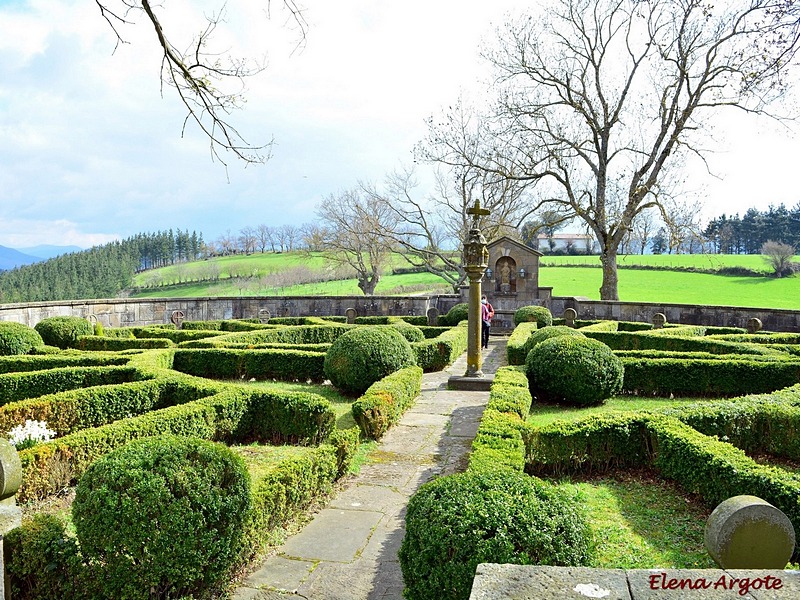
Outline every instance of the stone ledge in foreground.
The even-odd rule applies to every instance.
[[[479,564],[469,600],[552,600],[597,598],[607,600],[742,600],[794,600],[800,597],[800,571],[780,570],[664,569],[640,570],[600,569],[581,567],[563,567]]]

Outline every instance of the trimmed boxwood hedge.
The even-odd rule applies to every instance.
[[[649,331],[637,331],[631,332],[615,331],[593,331],[582,329],[586,336],[603,342],[614,350],[656,350],[686,352],[708,352],[716,354],[777,354],[774,350],[755,344],[742,343],[697,336],[691,337],[684,337],[668,335],[659,335]]]
[[[398,370],[415,364],[414,354],[408,341],[395,329],[379,327],[360,327],[349,331],[337,339],[325,355],[324,364],[324,373],[333,385],[346,393],[355,394],[362,394],[375,382]]]
[[[135,441],[106,455],[91,465],[78,483],[72,513],[82,553],[90,564],[102,565],[102,576],[98,579],[103,596],[109,598],[148,598],[155,589],[164,597],[208,597],[223,590],[247,546],[245,534],[252,520],[253,505],[248,471],[243,460],[226,446],[201,439],[172,436],[160,436]]]
[[[134,381],[140,377],[138,370],[130,366],[109,366],[93,367],[69,367],[55,368],[47,370],[0,374],[0,405],[66,390]]]
[[[38,371],[62,367],[112,366],[121,366],[127,364],[131,357],[117,354],[64,354],[60,353],[53,355],[32,355],[0,356],[0,374],[7,373]]]
[[[536,322],[539,329],[553,325],[553,317],[549,310],[545,306],[531,306],[523,306],[516,310],[513,317],[514,324],[518,326],[523,323],[530,322]]]
[[[523,443],[521,433],[530,410],[532,399],[526,375],[521,367],[504,367],[498,369],[491,387],[488,404],[482,416],[477,433],[472,445],[468,467],[470,471],[490,471],[504,469],[522,472],[525,464],[525,447]]]
[[[67,480],[79,478],[93,460],[132,440],[166,433],[232,442],[266,441],[276,443],[316,444],[328,438],[335,425],[335,414],[327,400],[315,394],[300,392],[269,392],[239,388],[227,388],[222,392],[177,406],[169,407],[116,421],[102,426],[75,432],[20,452],[23,469],[23,483],[17,495],[20,500],[43,497],[58,491],[57,484],[62,478],[53,476],[57,472],[66,473]]]
[[[74,316],[56,316],[43,319],[36,324],[35,328],[42,337],[46,345],[54,346],[63,349],[75,346],[79,337],[85,335],[91,335],[94,331],[92,324],[87,320],[83,318]]]
[[[638,395],[719,397],[768,392],[787,387],[800,382],[800,361],[772,360],[748,360],[744,358],[720,360],[716,359],[683,358],[679,357],[653,358],[623,357],[622,361],[625,368],[625,390]]]
[[[399,553],[405,586],[404,596],[410,600],[449,599],[465,599],[469,597],[476,568],[479,563],[541,564],[561,566],[588,566],[591,555],[591,533],[578,501],[553,485],[520,473],[508,472],[468,472],[437,479],[423,485],[409,501],[406,517],[406,532]]]
[[[145,339],[129,338],[119,338],[104,336],[85,335],[79,337],[76,343],[76,348],[87,351],[120,351],[134,349],[157,349],[170,348],[175,345],[171,340],[163,338],[149,338]]]
[[[352,406],[352,412],[355,420],[364,436],[368,438],[379,439],[394,424],[398,421],[406,409],[410,407],[420,393],[423,370],[419,367],[414,366],[401,369],[372,384],[366,391]]]
[[[599,403],[622,391],[624,367],[621,360],[603,343],[589,338],[562,335],[541,342],[534,346],[526,359],[526,371],[532,392],[540,402],[563,402],[571,404],[586,405]]]
[[[222,348],[212,349],[176,349],[172,368],[178,371],[201,377],[220,379],[276,379],[284,381],[323,381],[325,377],[323,370],[326,353],[289,349],[263,349],[245,350]]]
[[[455,326],[468,319],[468,315],[469,307],[468,303],[459,303],[454,306],[444,315],[439,315],[437,325],[450,326]]]
[[[454,362],[467,348],[467,327],[465,322],[458,326],[450,328],[446,328],[436,337],[417,342],[411,345],[414,352],[417,365],[423,368],[423,372],[441,371]]]
[[[768,401],[766,397],[745,398],[735,401],[677,408],[661,411],[667,414],[637,413],[595,415],[574,423],[562,421],[538,428],[527,427],[523,432],[527,450],[528,471],[534,473],[562,473],[600,471],[621,467],[653,467],[664,476],[674,480],[690,493],[699,493],[711,507],[732,496],[745,494],[758,496],[785,512],[796,529],[800,524],[800,483],[794,475],[783,470],[758,464],[732,444],[742,444],[752,450],[772,452],[797,459],[799,450],[796,435],[800,421],[800,410],[792,405],[774,406],[782,400],[779,396]],[[733,437],[720,439],[715,435],[729,430]],[[795,401],[799,391],[791,391],[787,400]],[[693,425],[707,430],[713,437],[696,430]],[[793,561],[800,556],[796,546]]]
[[[532,333],[537,330],[538,326],[536,322],[525,322],[516,326],[509,338],[507,344],[507,358],[509,365],[524,365],[527,355],[532,348],[531,339]]]
[[[235,343],[258,344],[269,343],[302,344],[332,343],[345,332],[357,326],[348,324],[342,324],[327,322],[323,325],[277,326],[263,325],[259,330],[225,334],[215,339],[221,343]]]
[[[161,375],[163,376],[142,381],[82,388],[10,403],[0,407],[0,431],[7,431],[29,419],[45,421],[48,427],[61,436],[84,429],[95,427],[169,406],[184,404],[220,391],[221,386],[177,374]]]
[[[326,443],[316,447],[250,446],[231,448],[246,459],[252,483],[250,487],[253,505],[252,518],[243,537],[247,550],[240,555],[238,564],[243,565],[252,556],[276,541],[286,524],[313,501],[325,496],[332,489],[332,482],[347,471],[358,443],[358,429],[336,431]],[[89,568],[80,554],[76,538],[67,534],[63,517],[38,514],[5,536],[5,564],[12,596],[16,600],[50,600],[61,597],[76,600],[94,600],[105,595],[99,591],[99,581],[104,575],[100,569]]]
[[[27,354],[36,348],[39,348],[45,345],[40,334],[36,330],[21,323],[0,321],[0,356],[21,355]]]

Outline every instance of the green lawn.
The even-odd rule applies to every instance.
[[[711,512],[700,502],[687,497],[677,486],[644,472],[628,471],[580,481],[562,480],[556,483],[573,494],[576,490],[588,516],[595,544],[595,557],[591,566],[601,568],[645,569],[660,568],[717,568],[704,547],[704,526]]]
[[[653,410],[686,404],[709,401],[708,399],[688,398],[671,398],[628,396],[617,396],[609,399],[601,405],[586,407],[569,407],[561,405],[533,403],[527,421],[531,425],[538,427],[544,426],[559,420],[575,421],[592,415],[619,412],[645,410]]]
[[[800,276],[779,279],[770,277],[742,277],[667,271],[628,270],[620,269],[619,273],[619,296],[621,301],[640,302],[671,303],[782,308],[787,309],[800,309]],[[539,278],[539,286],[553,287],[553,294],[557,296],[582,296],[598,300],[602,276],[601,269],[575,267],[571,268],[541,267]]]

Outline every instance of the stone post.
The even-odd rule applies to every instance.
[[[0,599],[5,598],[7,592],[6,577],[2,551],[3,536],[21,525],[21,511],[16,502],[15,495],[21,484],[22,478],[22,465],[15,447],[4,438],[0,438]]]
[[[469,280],[468,344],[467,355],[467,368],[464,377],[483,377],[481,347],[481,281],[488,266],[489,255],[486,240],[480,230],[478,221],[480,216],[484,216],[490,214],[488,210],[480,208],[480,204],[477,199],[474,206],[467,211],[474,219],[464,244],[465,269]]]

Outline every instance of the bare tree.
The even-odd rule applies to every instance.
[[[393,229],[396,217],[385,203],[356,188],[327,196],[318,207],[317,211],[323,232],[324,246],[330,260],[341,265],[348,265],[355,271],[359,287],[365,295],[372,295],[390,258],[392,247],[382,232]]]
[[[225,4],[219,12],[204,15],[207,22],[204,30],[186,45],[187,50],[180,50],[174,38],[175,32],[166,30],[157,13],[167,10],[164,4],[154,3],[150,0],[95,0],[101,14],[116,35],[118,45],[126,42],[123,29],[134,24],[138,15],[143,15],[153,28],[162,53],[161,72],[162,86],[173,88],[187,111],[184,121],[184,131],[188,122],[194,122],[209,140],[212,157],[226,164],[219,152],[229,152],[248,163],[261,163],[267,160],[270,143],[250,145],[229,120],[230,113],[243,105],[243,80],[264,70],[264,64],[231,56],[224,50],[214,50],[214,33],[225,20]],[[299,32],[299,45],[305,41],[306,25],[302,10],[295,0],[283,0],[282,4]],[[268,17],[270,4],[267,0],[266,7]]]
[[[655,225],[653,218],[653,210],[641,210],[636,216],[633,221],[633,236],[639,245],[639,253],[644,254],[650,239],[654,233]]]
[[[255,251],[257,240],[257,230],[250,226],[246,226],[240,230],[240,234],[238,239],[240,248],[245,254],[249,254]]]
[[[770,240],[764,243],[761,248],[761,253],[764,257],[766,261],[773,270],[776,277],[781,277],[785,275],[791,275],[795,270],[792,260],[795,253],[795,248],[791,245]]]
[[[286,224],[281,227],[282,237],[287,251],[292,252],[296,245],[300,236],[300,230],[297,226],[290,224]]]
[[[530,216],[532,209],[525,196],[527,183],[497,177],[473,168],[453,168],[446,172],[437,171],[435,193],[430,197],[421,197],[416,190],[418,185],[413,168],[406,167],[388,174],[382,187],[371,184],[362,184],[362,190],[374,201],[382,205],[394,218],[382,232],[386,238],[403,250],[402,254],[409,264],[422,268],[442,278],[457,291],[466,278],[462,244],[473,218],[466,212],[479,199],[482,207],[490,210],[490,216],[481,218],[480,225],[489,241],[507,233],[519,237],[518,230],[524,219]]]
[[[301,240],[305,250],[309,252],[321,252],[324,248],[324,232],[320,226],[315,223],[306,223],[301,226]]]
[[[500,33],[498,46],[485,52],[496,71],[497,102],[481,126],[480,145],[463,144],[461,131],[441,122],[430,126],[429,143],[435,159],[448,164],[468,165],[516,180],[539,182],[535,191],[542,200],[570,209],[591,228],[599,244],[603,278],[599,296],[606,300],[618,300],[617,250],[638,213],[658,205],[668,169],[684,156],[703,156],[700,134],[707,127],[709,116],[724,107],[734,107],[761,114],[783,90],[781,77],[798,46],[797,3],[780,0],[737,0],[716,5],[700,0],[553,0],[541,6],[541,14],[508,23]]]
[[[659,205],[668,236],[668,245],[669,253],[679,254],[683,251],[691,252],[697,240],[702,238],[701,227],[698,220],[701,207],[699,203],[681,203],[672,201],[668,203],[662,201]]]
[[[215,243],[221,254],[226,255],[230,254],[234,252],[236,248],[236,240],[229,228],[225,233],[220,235],[217,239]]]
[[[256,231],[257,244],[259,249],[262,254],[265,252],[266,248],[270,243],[271,237],[270,227],[265,224],[261,224],[257,226]]]

